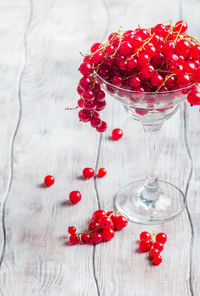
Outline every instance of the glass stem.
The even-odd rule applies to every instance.
[[[159,197],[159,180],[157,174],[157,163],[158,159],[157,154],[157,141],[158,133],[161,127],[162,126],[144,126],[143,125],[145,134],[146,142],[146,158],[147,176],[144,184],[144,188],[143,197],[148,200],[150,201],[154,201],[158,199]]]

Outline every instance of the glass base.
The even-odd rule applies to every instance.
[[[160,186],[159,191],[156,192],[156,200],[149,200],[145,198],[146,194],[146,190],[144,187],[145,180],[140,180],[128,184],[127,186],[122,189],[117,193],[115,202],[116,204],[117,210],[124,212],[128,216],[131,221],[142,224],[158,224],[167,222],[175,218],[182,212],[186,205],[186,201],[184,193],[177,187],[167,182],[163,181],[159,181]],[[153,196],[154,194],[152,191],[151,193]]]

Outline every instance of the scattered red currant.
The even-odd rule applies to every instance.
[[[123,135],[123,131],[121,129],[117,128],[113,130],[112,133],[112,139],[115,140],[119,140]]]
[[[102,178],[107,174],[107,170],[104,168],[100,168],[98,171],[98,177],[101,178]]]
[[[79,203],[82,197],[80,192],[78,191],[72,191],[69,195],[69,200],[74,204],[78,203],[78,201]]]
[[[75,234],[76,232],[76,228],[74,226],[70,226],[69,228],[68,226],[68,233],[71,234]]]
[[[44,178],[44,182],[47,187],[49,187],[53,185],[55,181],[54,177],[50,175],[48,175]]]
[[[94,170],[91,168],[84,168],[82,174],[83,174],[83,178],[85,179],[89,179],[93,177],[94,175]]]

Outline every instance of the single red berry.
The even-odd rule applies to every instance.
[[[130,85],[134,88],[136,88],[140,86],[141,82],[141,78],[140,77],[136,75],[136,76],[131,77],[130,80]]]
[[[93,58],[93,62],[97,64],[103,62],[105,55],[105,53],[103,52],[96,52],[95,54],[94,52]]]
[[[54,177],[50,175],[48,175],[44,178],[44,182],[47,187],[49,187],[53,185],[55,181]]]
[[[91,231],[99,229],[100,227],[99,223],[94,221],[95,222],[90,222],[88,227],[89,231]]]
[[[190,53],[193,59],[198,59],[200,56],[200,45],[196,45],[198,44],[194,45],[191,49]]]
[[[106,215],[105,211],[101,210],[98,210],[94,212],[92,218],[93,221],[95,222],[99,222],[99,219],[104,216]]]
[[[118,216],[113,217],[113,220],[111,215],[111,219],[112,219],[115,229],[117,230],[120,230],[127,226],[128,225],[128,221],[127,218],[121,215],[119,216]]]
[[[102,121],[102,122],[99,128],[97,128],[98,133],[99,132],[103,132],[107,129],[107,125],[105,121]]]
[[[93,82],[91,78],[92,77],[85,76],[81,78],[79,82],[80,86],[83,90],[90,90],[93,84]]]
[[[188,102],[192,105],[200,105],[200,93],[196,91],[193,91],[189,92],[189,93],[187,97]]]
[[[95,93],[95,100],[99,102],[103,102],[105,98],[105,92],[103,90],[99,89],[100,90],[96,90]]]
[[[96,108],[94,108],[98,111],[100,111],[104,109],[106,105],[106,102],[104,101],[96,101],[95,99],[96,103],[95,101],[96,105]]]
[[[160,242],[161,244],[165,244],[167,240],[167,235],[164,233],[158,233],[156,236],[156,242]]]
[[[152,237],[150,233],[146,231],[143,231],[140,235],[140,240],[148,239],[152,239]]]
[[[91,53],[93,53],[97,51],[98,50],[103,49],[104,45],[103,47],[103,44],[99,43],[94,43],[91,48]]]
[[[116,77],[115,75],[112,79],[112,84],[113,84],[119,87],[122,85],[123,81],[122,77],[116,75]]]
[[[157,74],[155,74],[152,76],[150,81],[152,86],[157,87],[161,85],[163,83],[164,79],[162,75],[155,73]]]
[[[107,174],[107,170],[104,168],[100,168],[98,171],[98,175],[101,179],[103,177]]]
[[[175,25],[173,29],[173,32],[180,33],[178,34],[186,32],[187,28],[188,27],[186,22],[184,21],[178,21]]]
[[[83,62],[90,63],[92,65],[93,64],[93,60],[92,56],[86,56],[83,60]]]
[[[160,253],[158,249],[153,248],[151,249],[149,254],[151,258],[157,257]]]
[[[91,64],[83,62],[80,66],[79,71],[80,69],[80,73],[84,76],[90,75],[93,71],[92,68]]]
[[[162,258],[161,255],[157,254],[159,255],[153,257],[153,265],[158,265],[162,262]]]
[[[180,88],[188,86],[191,82],[191,79],[189,75],[187,74],[179,74],[177,78],[177,84]]]
[[[80,85],[78,85],[77,90],[78,93],[81,97],[84,91],[84,89],[82,89]]]
[[[151,65],[150,64],[145,66],[141,69],[141,73],[144,79],[148,79],[152,77],[155,71],[155,68]]]
[[[150,58],[148,54],[144,53],[142,53],[139,57],[137,63],[139,66],[143,67],[147,65],[149,60],[150,60]]]
[[[109,228],[111,227],[113,223],[111,219],[105,215],[106,216],[104,216],[100,218],[98,224],[99,222],[99,224],[102,229]]]
[[[99,233],[93,233],[91,236],[91,240],[93,244],[97,244],[101,242],[102,240],[102,235]]]
[[[83,233],[81,236],[81,240],[83,244],[87,244],[91,242],[90,241],[91,237],[89,233]]]
[[[83,99],[79,99],[77,103],[80,108],[83,108],[84,102],[84,100]]]
[[[129,43],[131,42],[125,41],[123,42],[122,42],[119,48],[119,53],[124,56],[126,56],[130,54],[132,52],[133,48],[131,44]]]
[[[107,54],[110,55],[114,54],[115,51],[115,47],[112,45],[107,45],[105,49]]]
[[[96,128],[100,127],[102,121],[101,120],[99,117],[93,117],[90,121],[92,127]]]
[[[90,121],[91,117],[91,115],[90,111],[86,109],[83,109],[79,111],[78,116],[81,121],[86,122]]]
[[[91,168],[84,168],[82,172],[83,178],[88,179],[92,178],[94,175],[94,170]]]
[[[113,229],[109,228],[105,228],[104,230],[103,228],[102,234],[102,238],[104,241],[108,241],[112,239],[113,238],[115,234]]]
[[[123,135],[123,131],[121,129],[117,128],[113,130],[112,133],[112,139],[115,140],[119,140]]]
[[[141,240],[139,243],[139,248],[140,252],[146,252],[150,251],[151,247],[152,247],[152,243],[153,243],[151,239],[143,239],[145,240]]]
[[[112,219],[113,214],[114,216],[114,211],[110,211],[105,214]]]
[[[93,101],[84,101],[84,109],[90,111],[94,110],[96,107],[96,103]]]
[[[75,204],[79,202],[80,202],[80,201],[82,197],[80,192],[78,191],[73,191],[69,194],[69,198],[72,203]]]
[[[162,252],[164,248],[163,244],[159,242],[155,242],[154,244],[153,242],[153,248],[160,250],[158,251],[161,252]]]
[[[74,226],[70,226],[69,228],[68,226],[68,233],[71,234],[75,234],[76,232],[76,228]]]
[[[186,40],[180,39],[182,40],[178,40],[176,44],[176,50],[177,54],[182,55],[185,57],[187,57],[190,51],[191,45],[187,40]]]
[[[75,234],[72,234],[72,236],[71,234],[69,239],[71,244],[74,245],[78,244],[80,242],[80,238],[79,235]]]
[[[89,102],[94,101],[95,97],[94,92],[90,90],[85,90],[87,91],[84,91],[82,96],[84,100],[85,100]]]
[[[193,75],[193,80],[198,83],[200,83],[200,68],[199,68],[196,70],[195,71]]]

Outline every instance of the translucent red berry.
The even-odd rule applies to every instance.
[[[94,222],[98,222],[100,218],[106,215],[105,211],[102,210],[98,210],[94,212],[92,218],[92,219]]]
[[[83,244],[87,244],[90,243],[91,237],[89,233],[83,233],[81,236],[81,241]]]
[[[92,67],[90,63],[85,63],[85,62],[81,64],[79,69],[81,74],[84,76],[89,75],[93,72],[93,71]]]
[[[94,222],[90,222],[88,227],[89,231],[91,231],[96,230],[100,228],[100,226],[98,222],[92,221]]]
[[[162,258],[161,255],[157,254],[159,255],[153,257],[153,265],[158,265],[162,262]]]
[[[152,237],[150,233],[146,231],[143,231],[140,235],[140,240],[148,239],[152,239]]]
[[[111,219],[105,215],[106,216],[104,216],[100,218],[98,224],[99,222],[99,224],[102,229],[109,228],[111,227],[113,223]]]
[[[157,257],[160,253],[158,249],[153,248],[151,249],[149,254],[151,258]]]
[[[101,179],[102,178],[107,174],[107,170],[104,168],[100,168],[98,171],[98,175]]]
[[[123,135],[123,131],[121,129],[117,128],[113,130],[112,133],[112,139],[115,140],[120,140],[118,139],[122,138]]]
[[[83,178],[88,179],[92,178],[94,175],[94,170],[91,168],[84,168],[82,172]]]
[[[50,175],[48,175],[44,178],[44,182],[47,187],[49,187],[53,185],[55,181],[54,177]]]
[[[72,236],[71,234],[69,239],[71,244],[74,245],[78,244],[80,242],[80,238],[79,235],[75,234],[72,234]]]
[[[76,228],[73,226],[69,226],[68,229],[68,233],[71,234],[75,234],[76,232]]]
[[[127,226],[128,225],[128,221],[127,218],[121,215],[119,216],[117,216],[113,217],[113,223],[116,230],[120,230]],[[111,218],[112,220],[112,215]]]
[[[107,125],[105,121],[102,121],[102,122],[99,128],[97,128],[98,133],[99,132],[103,132],[107,129]]]
[[[78,203],[78,201],[79,203],[82,197],[80,192],[78,191],[72,191],[69,195],[69,200],[74,204]]]
[[[164,245],[163,244],[159,242],[155,242],[154,244],[153,242],[153,248],[160,250],[158,251],[161,252],[162,252],[164,248]]]
[[[165,244],[167,240],[167,235],[164,233],[158,233],[156,236],[156,242],[158,242],[162,244]]]
[[[139,248],[140,252],[146,252],[150,251],[152,244],[153,243],[151,239],[143,239],[145,240],[141,240],[139,243]]]
[[[102,235],[99,233],[93,233],[91,236],[91,240],[93,244],[97,244],[101,242],[102,240]]]
[[[176,32],[180,34],[181,33],[185,33],[187,29],[187,27],[188,27],[186,22],[184,21],[178,21],[175,25],[173,29],[173,32]]]
[[[103,228],[102,234],[102,238],[104,241],[108,241],[112,239],[113,238],[115,234],[113,229],[109,228],[105,228],[104,230]]]
[[[196,91],[193,91],[189,92],[189,93],[187,97],[188,102],[192,105],[200,105],[200,93]]]

